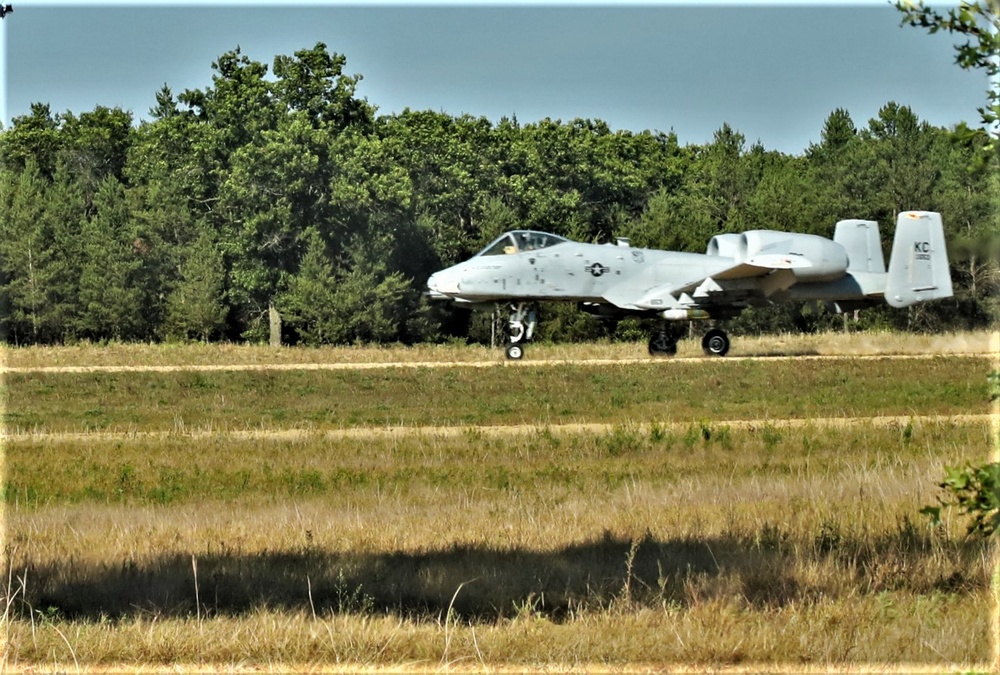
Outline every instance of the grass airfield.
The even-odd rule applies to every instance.
[[[7,350],[5,356],[6,669],[300,669],[510,670],[759,669],[996,670],[996,551],[964,536],[964,521],[953,513],[934,531],[917,512],[934,501],[945,466],[988,461],[994,449],[986,376],[995,369],[996,335],[970,334],[939,337],[836,335],[734,341],[732,356],[864,356],[844,359],[696,359],[695,346],[682,342],[680,360],[643,360],[643,345],[530,346],[524,365],[508,368],[499,353],[472,347],[302,350],[194,345],[179,347],[123,346]],[[267,369],[269,364],[360,364],[343,370]],[[257,370],[184,371],[188,365],[259,365]],[[109,370],[82,373],[51,370],[96,365]],[[136,366],[177,366],[180,370],[129,372]]]

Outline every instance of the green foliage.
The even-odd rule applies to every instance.
[[[313,232],[299,271],[289,282],[289,288],[284,296],[281,304],[286,321],[297,329],[300,337],[305,344],[318,345],[332,342],[336,335],[337,326],[331,324],[332,308],[336,302],[337,290],[334,281],[334,268],[327,258],[323,241],[317,233]]]
[[[3,335],[14,343],[41,342],[46,329],[44,315],[47,302],[47,277],[51,270],[49,264],[52,253],[49,247],[48,235],[41,226],[45,206],[43,195],[46,187],[34,158],[28,158],[26,168],[13,180],[0,183],[0,204],[5,215],[0,224],[0,262],[2,266],[3,289],[6,301],[3,311]]]
[[[47,179],[51,180],[54,175],[60,149],[65,141],[59,130],[59,119],[53,116],[49,104],[31,103],[31,114],[13,118],[13,125],[4,131],[0,138],[0,161],[5,169],[15,172],[25,171],[31,163]]]
[[[539,324],[536,330],[536,339],[552,341],[562,340],[567,341],[590,341],[598,339],[606,339],[612,335],[615,327],[613,323],[603,320],[579,310],[573,305],[565,303],[551,303],[542,307],[539,313]]]
[[[167,337],[185,339],[194,338],[206,341],[223,331],[227,311],[224,301],[224,272],[222,255],[207,232],[202,232],[198,239],[185,249],[185,257],[180,265],[178,282],[168,297],[166,303],[166,314],[163,329]]]
[[[80,313],[79,284],[85,251],[80,231],[86,220],[86,206],[83,193],[64,163],[58,163],[51,184],[45,181],[34,162],[29,160],[26,170],[13,185],[5,184],[4,203],[10,205],[9,218],[0,219],[0,265],[3,271],[4,290],[10,310],[7,338],[17,343],[45,343],[77,336]]]
[[[820,141],[799,158],[767,150],[725,123],[708,144],[681,146],[673,133],[613,131],[601,119],[543,120],[532,123],[414,110],[381,116],[355,92],[362,76],[346,74],[346,58],[320,43],[265,65],[234,49],[215,60],[210,86],[174,94],[166,85],[157,92],[149,120],[133,126],[131,112],[100,106],[89,112],[54,114],[41,102],[0,134],[0,303],[0,330],[7,342],[46,344],[83,340],[264,338],[270,307],[284,313],[286,341],[314,344],[490,338],[489,317],[429,305],[421,296],[429,274],[469,256],[504,230],[533,227],[595,243],[626,235],[638,246],[702,252],[712,234],[762,228],[830,235],[837,219],[856,216],[891,223],[899,209],[924,208],[943,212],[954,265],[955,299],[901,312],[878,309],[861,315],[858,324],[922,330],[982,327],[1000,319],[1000,273],[996,253],[1000,176],[966,170],[987,141],[963,144],[964,132],[931,127],[905,106],[890,101],[862,128],[840,107],[825,120]],[[633,320],[617,323],[579,312],[569,304],[546,307],[536,336],[541,340],[640,339],[650,326]],[[815,330],[842,324],[842,319],[810,306],[749,310],[731,326],[735,332]],[[955,12],[948,29],[987,16],[974,8]],[[965,51],[962,65],[988,67]]]
[[[60,118],[60,157],[83,187],[88,196],[96,193],[105,178],[122,179],[131,140],[132,114],[117,108],[111,109],[98,105],[93,111],[82,113],[77,117],[68,112]]]
[[[408,316],[414,313],[409,285],[399,272],[390,272],[383,257],[362,250],[360,246],[350,247],[351,255],[335,267],[328,259],[324,244],[318,234],[313,233],[299,273],[290,279],[288,291],[281,296],[281,306],[290,325],[294,327],[303,343],[311,345],[364,342],[387,342],[397,339]]]
[[[933,160],[932,149],[937,136],[927,123],[921,123],[909,107],[890,102],[879,110],[878,117],[869,120],[869,127],[861,133],[872,153],[870,168],[873,174],[874,184],[882,186],[868,206],[883,222],[894,222],[894,215],[920,204],[931,204],[933,187],[938,177],[939,168]]]
[[[997,124],[1000,119],[1000,93],[995,86],[1000,70],[1000,61],[995,57],[1000,51],[1000,5],[994,0],[962,1],[958,7],[949,9],[944,14],[920,1],[915,3],[910,0],[897,0],[895,6],[903,15],[902,22],[911,26],[925,28],[932,34],[942,30],[966,37],[965,42],[954,46],[957,53],[954,61],[963,69],[979,69],[984,71],[989,81],[994,84],[987,92],[988,105],[978,109],[983,126],[980,134],[990,133],[991,141],[985,147],[986,151],[994,155],[999,152]],[[976,136],[966,128],[961,131],[968,141]],[[989,155],[979,155],[985,161]]]
[[[128,232],[129,225],[124,190],[115,177],[108,177],[102,182],[94,199],[94,216],[84,224],[79,236],[83,242],[83,257],[80,272],[78,291],[81,312],[77,321],[79,337],[91,339],[135,340],[145,338],[143,317],[148,308],[137,280],[138,272],[142,265],[142,247]]]
[[[940,524],[940,514],[942,507],[953,507],[959,509],[959,514],[971,516],[972,520],[968,526],[968,534],[987,536],[996,535],[1000,530],[1000,463],[995,462],[979,466],[947,467],[945,480],[938,485],[947,495],[938,498],[939,506],[927,506],[919,512],[930,517],[934,524]]]

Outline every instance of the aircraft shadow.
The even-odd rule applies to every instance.
[[[70,562],[28,568],[28,587],[15,604],[20,612],[30,609],[68,618],[97,620],[151,614],[158,616],[236,615],[264,607],[325,615],[347,612],[385,612],[410,617],[444,617],[451,611],[465,620],[490,621],[531,610],[558,622],[574,609],[606,608],[616,603],[670,604],[684,606],[718,597],[736,597],[752,606],[774,607],[830,592],[829,588],[805,586],[795,578],[796,556],[779,542],[753,542],[730,537],[628,540],[607,534],[594,540],[549,551],[458,545],[425,552],[360,553],[327,551],[307,547],[300,550],[251,553],[225,550],[196,557],[197,589],[191,555],[168,554],[143,564],[125,560],[89,566]],[[874,549],[860,558],[856,550],[845,557],[844,566],[865,566],[865,557],[883,555]],[[25,571],[13,569],[14,579]]]

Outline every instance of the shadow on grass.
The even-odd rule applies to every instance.
[[[725,596],[756,607],[775,607],[819,597],[831,597],[859,585],[873,592],[909,582],[906,576],[880,580],[880,587],[851,574],[859,569],[872,573],[885,553],[873,548],[867,553],[814,550],[815,559],[833,560],[828,581],[803,583],[796,577],[796,556],[780,542],[751,542],[735,538],[657,540],[649,536],[633,541],[605,534],[603,538],[547,552],[462,545],[426,552],[356,553],[326,551],[308,547],[294,551],[247,553],[229,550],[197,556],[196,566],[190,555],[169,554],[142,565],[126,560],[93,566],[65,563],[27,568],[27,590],[21,589],[16,604],[20,612],[31,610],[50,616],[86,620],[147,615],[178,617],[236,615],[264,607],[318,614],[386,612],[413,618],[444,618],[447,614],[473,621],[489,621],[531,612],[559,622],[573,610],[669,604],[684,606]],[[927,590],[962,592],[978,584],[968,572],[936,579]],[[957,558],[970,559],[976,552],[956,550]],[[15,579],[24,574],[24,568],[12,570]],[[915,548],[902,558],[921,555]]]

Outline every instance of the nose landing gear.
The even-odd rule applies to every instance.
[[[676,330],[669,326],[664,326],[659,332],[654,334],[650,339],[648,345],[648,352],[650,356],[659,357],[668,357],[676,355],[677,351],[677,342],[678,336]]]
[[[524,351],[521,344],[508,342],[505,346],[505,353],[507,358],[511,360],[520,360],[523,356]]]
[[[523,358],[524,352],[523,343],[530,341],[537,323],[537,306],[533,303],[520,302],[510,305],[510,313],[508,323],[508,341],[505,345],[505,353],[507,358],[511,360],[519,360]]]

